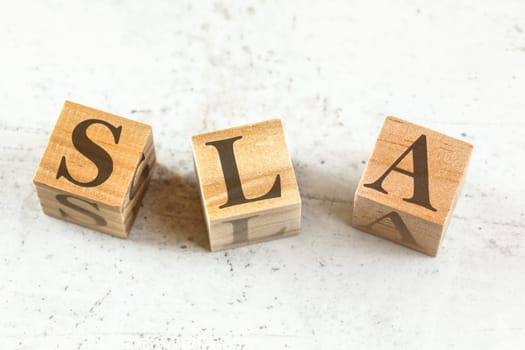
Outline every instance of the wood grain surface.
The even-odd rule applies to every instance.
[[[365,170],[358,185],[354,199],[352,226],[433,256],[436,256],[458,196],[473,148],[471,144],[394,117],[386,117]]]
[[[282,122],[276,119],[237,127],[200,134],[192,137],[192,146],[196,172],[203,204],[211,250],[217,250],[240,246],[265,240],[285,237],[299,233],[301,214],[301,200],[296,178],[289,154]]]
[[[152,131],[150,126],[66,100],[58,118],[33,179],[42,209],[48,215],[82,225],[92,229],[123,238],[127,237],[152,174],[155,161],[155,156]]]

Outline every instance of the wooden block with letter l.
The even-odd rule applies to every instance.
[[[194,160],[207,225],[210,247],[212,251],[236,247],[252,243],[284,237],[300,233],[301,201],[293,167],[290,159],[281,120],[270,120],[264,122],[192,136],[192,141]]]
[[[387,117],[377,140],[373,151],[355,194],[352,225],[357,228],[432,256],[436,256],[461,186],[473,146],[465,142],[393,117]]]
[[[155,154],[151,127],[147,125],[71,102],[66,101],[51,136],[33,180],[44,213],[71,222],[122,238],[126,238],[150,179],[155,161]]]

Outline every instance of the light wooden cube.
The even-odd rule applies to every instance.
[[[432,256],[436,256],[459,192],[461,183],[473,148],[470,144],[393,117],[387,117],[377,140],[373,151],[355,194],[352,225],[357,228],[408,247]]]
[[[193,136],[192,141],[195,166],[207,225],[210,248],[213,251],[294,235],[300,231],[301,201],[293,167],[290,160],[281,120],[270,120],[264,122]]]
[[[42,209],[48,215],[68,221],[122,238],[126,238],[152,174],[155,158],[152,131],[150,126],[71,102],[66,101],[51,136],[33,181],[35,185]]]

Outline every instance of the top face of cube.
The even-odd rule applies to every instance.
[[[34,179],[35,183],[78,195],[85,198],[114,207],[123,207],[128,198],[127,194],[130,188],[136,168],[141,159],[142,153],[152,137],[151,127],[147,125],[71,102],[66,101],[51,136]]]
[[[387,117],[385,121],[359,185],[357,195],[365,197],[401,211],[406,212],[433,223],[444,225],[453,206],[472,151],[473,146],[465,142],[393,117]]]
[[[281,120],[270,120],[264,122],[192,136],[192,142],[196,169],[208,217],[211,220],[243,216],[254,212],[267,211],[289,205],[300,203],[300,197],[294,172],[290,159]]]

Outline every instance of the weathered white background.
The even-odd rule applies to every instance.
[[[521,1],[265,1],[2,1],[0,16],[0,349],[521,349],[525,343],[525,166],[525,2]],[[65,98],[153,125],[159,165],[129,239],[117,239],[42,215],[31,180]],[[354,190],[385,115],[392,114],[474,143],[475,149],[465,184],[439,256],[434,259],[353,229],[349,225]],[[298,237],[212,254],[205,249],[205,230],[193,172],[190,135],[275,117],[283,118],[303,200],[303,231]]]

